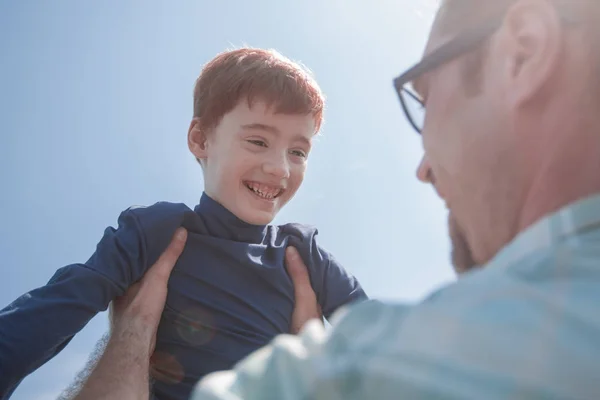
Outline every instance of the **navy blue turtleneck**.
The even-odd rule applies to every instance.
[[[130,208],[120,215],[117,229],[108,227],[94,254],[85,264],[74,264],[59,269],[46,285],[23,295],[0,312],[0,399],[7,399],[21,380],[62,350],[97,312],[106,310],[111,300],[124,293],[129,286],[140,279],[148,268],[156,261],[180,225],[189,231],[187,244],[170,277],[167,301],[157,335],[154,395],[158,400],[186,399],[197,381],[207,373],[230,368],[244,356],[268,343],[275,335],[289,331],[294,302],[293,284],[284,267],[285,247],[295,245],[309,270],[311,282],[326,319],[341,305],[367,298],[358,281],[345,271],[330,254],[316,244],[317,229],[298,224],[256,226],[245,223],[204,193],[194,211],[183,204],[161,202],[149,207]]]

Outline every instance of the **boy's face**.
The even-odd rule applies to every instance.
[[[210,132],[202,133],[197,120],[192,121],[188,136],[188,143],[191,151],[203,163],[205,191],[208,195],[244,221],[251,224],[262,225],[270,223],[281,208],[293,197],[303,180],[312,141],[316,128],[314,118],[310,115],[298,115],[274,114],[263,102],[255,101],[251,108],[245,100],[240,102],[232,111],[224,115],[217,127]]]

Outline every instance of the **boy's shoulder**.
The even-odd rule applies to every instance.
[[[332,257],[332,255],[318,243],[317,238],[319,231],[314,225],[298,223],[285,223],[287,224],[277,225],[278,238],[283,241],[287,241],[287,243],[296,247],[302,255],[312,259],[314,256],[316,261],[317,260],[321,261]]]
[[[174,232],[178,227],[182,225],[187,215],[195,212],[183,203],[173,203],[164,201],[160,201],[148,206],[135,205],[128,208],[121,213],[121,218],[126,217],[133,218],[143,231],[157,231],[169,233]]]
[[[276,227],[279,234],[283,236],[292,236],[297,238],[303,241],[313,242],[315,238],[318,234],[318,229],[314,225],[297,223],[285,223],[287,224],[277,225]]]
[[[177,228],[181,226],[187,227],[194,218],[191,214],[195,214],[193,210],[183,203],[173,203],[164,201],[160,201],[148,206],[131,206],[121,213],[120,219],[137,226],[136,230],[145,249],[148,265],[153,264],[159,256],[162,251],[168,244]]]
[[[185,203],[175,203],[163,201],[159,201],[151,205],[146,206],[142,205],[133,205],[126,209],[123,213],[131,213],[140,218],[146,219],[149,218],[168,218],[174,216],[183,214],[192,211]]]

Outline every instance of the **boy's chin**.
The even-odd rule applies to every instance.
[[[238,215],[238,218],[249,224],[254,225],[266,225],[270,224],[273,220],[276,214],[270,212],[262,211],[257,211],[253,210],[253,211],[248,210],[242,213],[245,215]]]

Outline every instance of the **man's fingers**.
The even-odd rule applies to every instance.
[[[153,280],[155,279],[167,283],[172,270],[183,250],[185,246],[187,238],[187,231],[183,228],[178,228],[175,233],[170,243],[154,265],[150,268],[142,280],[150,279]]]
[[[291,246],[286,249],[286,268],[291,277],[294,287],[295,304],[290,329],[290,333],[297,334],[307,321],[314,318],[321,318],[322,314],[314,291],[310,282],[308,270],[301,258],[298,252],[294,247]]]
[[[149,297],[153,299],[152,303],[157,302],[156,305],[161,311],[164,306],[164,297],[166,296],[168,280],[175,265],[185,246],[187,238],[187,231],[183,228],[179,228],[175,233],[170,243],[158,259],[149,269],[140,282],[141,285],[136,297],[136,302],[144,303]]]
[[[166,301],[168,279],[175,265],[185,246],[187,238],[187,231],[180,227],[175,233],[170,243],[155,263],[150,268],[139,282],[128,289],[122,297],[114,300],[111,306],[111,330],[122,333],[131,330],[135,331],[142,340],[148,340],[149,354],[154,350],[156,333]]]
[[[296,248],[290,246],[286,248],[286,268],[292,279],[296,298],[316,297],[312,288],[307,268],[301,258]]]

